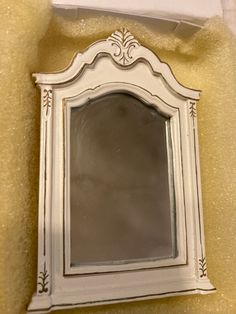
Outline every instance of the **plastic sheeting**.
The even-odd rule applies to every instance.
[[[125,0],[78,0],[53,0],[53,5],[56,7],[71,9],[69,8],[90,9],[132,15],[157,19],[162,19],[182,21],[190,22],[196,24],[202,25],[207,20],[213,16],[222,16],[222,8],[220,0],[188,0],[186,3],[186,0],[163,0],[159,1],[153,0],[145,0],[147,1],[138,0],[129,2]]]

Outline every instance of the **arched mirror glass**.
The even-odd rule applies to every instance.
[[[137,98],[129,94],[123,93],[114,93],[96,98],[81,106],[72,108],[71,112],[70,135],[70,199],[71,221],[71,265],[98,264],[130,262],[138,260],[167,258],[176,256],[174,210],[174,204],[172,188],[173,184],[171,174],[172,162],[169,126],[169,120],[152,107],[147,105]]]

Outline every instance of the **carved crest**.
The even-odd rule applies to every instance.
[[[118,63],[124,66],[125,65],[129,65],[132,61],[133,57],[132,56],[132,49],[137,47],[140,46],[139,42],[135,39],[133,35],[125,28],[120,29],[122,30],[117,30],[106,40],[111,41],[111,45],[117,47],[116,52],[114,52],[113,56]]]

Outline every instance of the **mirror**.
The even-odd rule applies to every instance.
[[[82,52],[78,52],[68,68],[63,71],[45,74],[41,73],[34,74],[37,86],[41,89],[41,122],[39,194],[37,290],[28,308],[28,313],[44,313],[55,310],[180,295],[213,293],[215,289],[208,279],[205,251],[198,146],[197,115],[197,102],[200,96],[200,91],[185,87],[177,81],[170,67],[142,44],[124,27],[105,38],[94,43]]]
[[[70,164],[71,178],[70,182],[71,192],[71,266],[105,263],[130,262],[137,260],[175,257],[174,223],[174,210],[171,206],[169,186],[167,139],[169,119],[162,116],[152,107],[148,106],[138,99],[131,95],[123,93],[114,93],[92,100],[80,107],[72,108],[70,137],[71,157]]]

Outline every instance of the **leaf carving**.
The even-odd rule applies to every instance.
[[[190,116],[193,118],[195,118],[197,114],[196,107],[196,103],[194,102],[190,102],[190,107],[189,108],[190,112]]]
[[[200,265],[199,269],[201,272],[200,277],[203,278],[201,277],[206,277],[207,274],[206,273],[207,269],[206,264],[206,259],[205,257],[201,257],[203,258],[199,259],[199,267]]]
[[[111,35],[107,40],[111,42],[111,45],[116,47],[118,51],[114,52],[113,56],[117,62],[123,65],[127,65],[131,62],[133,58],[131,53],[132,49],[137,47],[140,46],[139,42],[135,39],[133,35],[125,28],[120,29],[122,30],[118,30]]]
[[[49,282],[47,279],[49,276],[48,272],[46,268],[46,262],[44,262],[44,268],[42,272],[41,270],[40,274],[42,274],[37,277],[41,280],[36,283],[41,286],[41,289],[38,291],[41,295],[42,293],[46,293],[48,292],[48,288],[47,286]]]
[[[48,116],[50,108],[51,108],[52,102],[52,90],[50,89],[44,89],[43,102],[43,106],[45,109],[45,113],[46,117]]]

